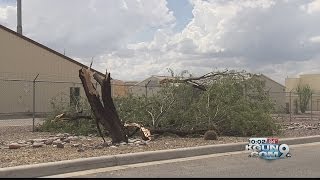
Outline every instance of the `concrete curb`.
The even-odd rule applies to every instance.
[[[152,151],[107,156],[96,157],[62,161],[20,166],[4,168],[0,168],[0,178],[10,177],[14,177],[18,178],[25,177],[40,177],[73,172],[92,169],[132,164],[155,161],[190,157],[194,156],[207,155],[211,154],[228,152],[241,151],[245,149],[246,142],[242,142],[238,143],[222,144],[183,148],[166,150]],[[320,136],[307,136],[309,137],[288,138],[284,139],[280,139],[280,143],[291,145],[298,144],[302,144],[316,142],[320,142]]]

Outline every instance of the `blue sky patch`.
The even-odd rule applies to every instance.
[[[0,5],[16,5],[16,0],[0,0]]]
[[[176,31],[180,31],[183,30],[186,25],[190,22],[193,17],[192,11],[193,9],[192,5],[190,4],[188,0],[167,0],[168,4],[168,8],[173,11],[173,15],[175,16],[176,20],[176,26],[174,30]]]

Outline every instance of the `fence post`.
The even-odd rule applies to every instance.
[[[313,109],[312,104],[312,92],[311,94],[311,122],[313,119],[312,113],[313,113],[312,107]]]
[[[148,85],[151,81],[150,79],[145,85],[145,89],[146,99],[147,97],[147,89]]]
[[[33,133],[35,129],[35,87],[36,79],[38,78],[39,74],[36,74],[38,75],[34,78],[33,83],[33,131],[32,129]]]
[[[292,112],[291,104],[291,95],[292,89],[289,93],[289,109],[290,119],[290,123],[291,121],[291,110]]]

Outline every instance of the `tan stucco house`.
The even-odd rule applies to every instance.
[[[134,84],[132,84],[132,86],[128,88],[128,93],[133,94],[131,95],[141,96],[145,95],[146,96],[151,96],[155,94],[161,89],[160,82],[162,80],[171,78],[173,77],[168,76],[164,76],[152,75],[152,76],[146,79],[141,81]]]
[[[259,76],[261,80],[265,82],[265,90],[268,94],[269,93],[270,98],[273,102],[275,105],[275,111],[278,112],[285,112],[286,104],[286,99],[285,86],[264,75],[265,74],[260,74]]]
[[[70,99],[71,94],[85,97],[81,82],[78,75],[80,69],[87,66],[76,61],[37,42],[5,27],[0,24],[0,98],[0,113],[25,113],[32,112],[33,108],[33,79],[39,74],[36,85],[36,101],[35,108],[36,112],[47,112],[51,110],[50,100],[53,98],[57,98]],[[118,95],[117,87],[118,88],[123,86],[112,86],[112,92],[114,96]],[[123,82],[119,80],[112,80],[112,84],[123,84]],[[101,75],[103,75],[101,72],[95,71]]]
[[[286,91],[288,92],[286,98],[286,102],[288,107],[291,105],[292,112],[295,107],[294,103],[294,100],[298,99],[298,94],[296,93],[296,89],[299,84],[302,85],[309,85],[313,93],[312,96],[312,110],[315,111],[319,111],[320,109],[320,74],[303,74],[296,78],[289,78],[289,77],[285,79]],[[307,110],[311,110],[311,99],[308,107]]]

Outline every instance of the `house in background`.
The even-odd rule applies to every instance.
[[[285,112],[286,108],[286,91],[285,93],[286,88],[285,86],[264,75],[265,74],[259,74],[258,76],[260,79],[261,80],[265,82],[265,88],[264,90],[269,94],[270,98],[275,105],[275,111],[278,112]]]
[[[74,98],[85,97],[85,96],[79,76],[79,70],[83,67],[88,67],[76,61],[37,42],[24,36],[1,25],[0,26],[0,101],[0,113],[28,113],[33,111],[33,84],[32,82],[38,73],[37,82],[35,88],[35,92],[36,96],[35,101],[35,109],[37,113],[49,112],[51,108],[50,100],[54,99],[63,100],[74,104]],[[115,84],[112,88],[112,95],[115,96],[123,95],[123,82],[119,80],[112,80],[111,83]],[[95,70],[94,71],[102,76],[103,74]]]
[[[311,110],[311,105],[313,111],[319,111],[320,109],[320,74],[304,74],[302,75],[301,75],[297,78],[287,78],[285,79],[286,91],[287,91],[286,100],[287,107],[291,107],[292,113],[295,108],[294,100],[298,100],[298,94],[296,93],[296,89],[299,84],[302,85],[309,85],[313,93],[312,95],[312,99],[310,99],[310,102],[307,108],[308,111]]]
[[[161,81],[165,79],[169,79],[173,77],[169,76],[164,76],[152,75],[152,76],[142,81],[137,83],[130,87],[129,88],[128,92],[131,94],[138,96],[142,96],[144,95],[148,97],[149,96],[151,96],[155,94],[161,89],[160,82]]]

